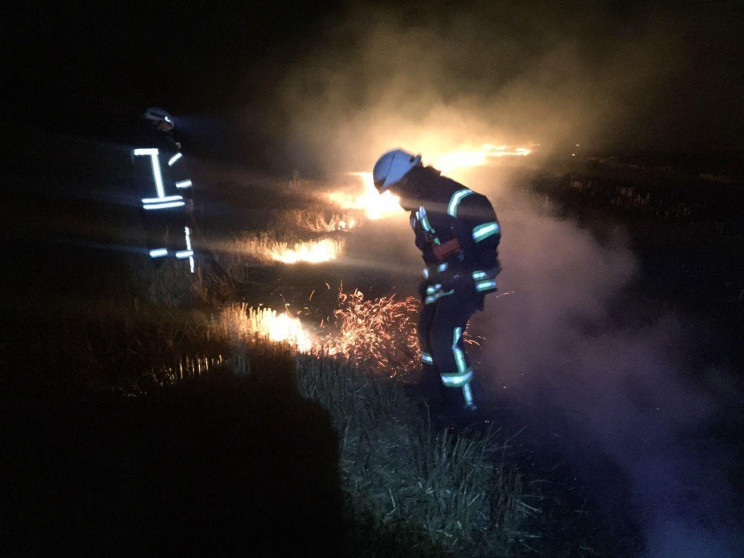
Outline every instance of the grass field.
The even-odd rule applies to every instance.
[[[394,556],[513,555],[523,546],[522,519],[535,511],[527,502],[520,473],[505,458],[507,438],[495,428],[468,438],[434,430],[421,406],[403,396],[401,379],[415,376],[416,356],[410,302],[341,290],[342,280],[310,264],[293,267],[275,256],[303,242],[319,242],[341,255],[353,215],[328,211],[310,197],[291,203],[296,183],[243,184],[272,214],[236,231],[225,220],[204,218],[196,252],[206,246],[233,281],[227,283],[203,260],[192,277],[180,261],[155,266],[132,246],[143,245],[134,210],[112,205],[115,186],[60,181],[61,169],[52,167],[42,174],[59,185],[51,195],[41,195],[22,208],[30,218],[5,221],[11,240],[4,248],[16,268],[4,277],[2,368],[3,423],[10,440],[3,453],[3,541],[9,555],[113,555],[190,553],[215,555],[240,550],[256,555]],[[297,337],[269,338],[270,323],[284,316],[297,326],[301,317],[319,344],[298,347]],[[374,322],[365,336],[361,310]],[[207,210],[219,208],[218,189]]]
[[[171,261],[155,269],[140,249],[143,239],[133,209],[117,205],[116,148],[71,142],[53,159],[47,153],[9,172],[10,203],[3,208],[5,270],[0,353],[3,425],[2,537],[8,555],[226,554],[238,549],[254,555],[395,556],[633,556],[642,545],[637,533],[618,533],[598,515],[586,494],[573,495],[576,474],[519,440],[519,425],[496,423],[465,436],[433,428],[426,406],[403,395],[402,383],[417,375],[414,323],[417,308],[412,286],[401,281],[411,270],[349,265],[349,256],[367,246],[382,253],[398,247],[366,224],[359,210],[330,207],[321,195],[335,183],[259,178],[233,170],[203,190],[197,250],[213,256],[200,261],[195,276]],[[728,212],[694,196],[683,197],[624,176],[569,167],[568,172],[531,174],[534,195],[555,204],[601,235],[612,218],[638,223],[638,239],[711,239],[710,262],[722,260],[721,281],[703,294],[729,310],[728,325],[741,323],[740,262],[718,257],[741,242],[741,231]],[[333,257],[321,263],[288,263],[272,256],[319,240]],[[268,322],[283,319],[285,338],[267,337]],[[98,165],[86,176],[74,164],[83,154]],[[660,249],[649,241],[640,245],[653,261]],[[299,352],[295,326],[309,339]],[[695,288],[695,273],[688,282],[674,288]],[[54,184],[49,190],[37,190],[37,183]]]

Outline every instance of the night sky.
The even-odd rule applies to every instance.
[[[3,72],[9,102],[4,107],[9,121],[21,127],[105,136],[151,105],[163,106],[181,119],[180,128],[206,153],[289,165],[356,168],[368,163],[372,153],[395,142],[416,144],[422,135],[457,121],[458,129],[442,131],[469,141],[534,142],[548,149],[581,142],[595,149],[708,150],[743,148],[744,5],[740,2],[697,3],[664,2],[636,3],[610,2],[325,2],[136,2],[107,7],[78,2],[18,3],[5,10]],[[340,154],[358,141],[365,149]]]

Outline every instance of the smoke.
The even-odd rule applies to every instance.
[[[629,8],[620,3],[570,1],[562,3],[473,2],[446,9],[446,3],[356,6],[335,15],[318,28],[314,44],[282,75],[269,121],[280,122],[286,155],[297,167],[329,172],[370,170],[380,153],[398,146],[422,153],[426,163],[447,152],[489,144],[539,144],[542,152],[558,151],[578,143],[590,150],[645,148],[735,147],[741,145],[740,106],[742,28],[741,8],[725,3],[709,14],[706,8],[668,7],[659,2]],[[561,417],[567,452],[575,445],[576,459],[592,459],[578,448],[597,447],[628,478],[645,530],[649,556],[728,556],[742,548],[723,472],[712,465],[728,458],[726,450],[717,443],[701,444],[701,433],[721,415],[724,388],[713,389],[692,382],[682,349],[684,323],[674,313],[656,312],[628,291],[639,269],[622,230],[613,230],[604,244],[571,222],[560,220],[512,187],[492,187],[497,180],[466,183],[493,199],[503,227],[501,292],[509,295],[489,299],[487,311],[473,319],[473,329],[487,332],[486,362],[493,363],[487,395],[509,403],[534,425],[551,429]],[[705,68],[688,62],[706,59]],[[716,92],[729,91],[725,101]]]
[[[288,140],[287,150],[299,166],[315,165],[324,170],[367,170],[381,152],[401,145],[426,155],[484,143],[509,144],[539,143],[545,152],[579,143],[598,150],[613,146],[663,148],[711,141],[712,126],[699,126],[701,117],[729,123],[715,132],[731,133],[731,111],[740,109],[709,97],[711,89],[733,91],[742,86],[724,72],[711,76],[698,67],[693,75],[687,65],[697,54],[696,37],[704,35],[708,45],[723,43],[722,49],[706,52],[708,62],[740,60],[723,33],[736,31],[731,22],[719,37],[699,26],[700,21],[721,23],[733,7],[705,15],[651,6],[628,8],[597,2],[537,3],[483,2],[459,3],[456,10],[442,3],[430,2],[397,6],[357,5],[327,20],[317,31],[315,45],[288,68],[275,91],[281,111],[282,133]],[[689,118],[694,107],[698,118]]]
[[[493,199],[504,231],[501,253],[504,270],[498,279],[503,296],[489,300],[486,312],[475,317],[471,327],[487,337],[481,370],[482,396],[513,408],[517,419],[534,428],[561,438],[565,451],[579,468],[595,459],[588,450],[601,452],[627,479],[644,526],[648,556],[737,557],[744,547],[731,490],[725,478],[723,462],[732,459],[725,447],[704,432],[724,412],[736,411],[736,402],[724,394],[734,386],[711,388],[694,378],[685,360],[683,322],[675,313],[652,311],[628,289],[639,269],[621,228],[602,244],[571,221],[559,219],[515,188],[489,186],[500,181],[492,179],[472,184]],[[600,485],[609,479],[587,479],[598,497],[613,498]]]
[[[609,519],[642,523],[647,557],[739,557],[744,543],[736,511],[738,505],[726,476],[732,469],[734,456],[722,440],[715,439],[710,431],[724,413],[740,413],[739,394],[727,371],[693,369],[687,361],[691,325],[673,311],[658,308],[631,289],[641,270],[623,227],[610,225],[600,241],[592,232],[579,228],[574,221],[556,217],[550,205],[526,192],[524,174],[508,165],[451,175],[489,197],[497,211],[504,234],[499,254],[504,268],[498,279],[500,292],[487,298],[486,310],[473,316],[470,331],[486,338],[477,355],[475,393],[488,412],[506,408],[512,429],[525,425],[531,440],[551,440],[547,453],[557,444],[566,460],[573,465],[579,485],[587,488]],[[381,221],[350,250],[359,260],[374,262],[374,268],[390,269],[405,290],[415,288],[404,281],[406,272],[415,282],[417,255],[404,213],[397,219]],[[630,487],[630,500],[622,505],[613,500],[621,496],[619,485]]]

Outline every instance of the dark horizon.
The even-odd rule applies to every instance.
[[[15,6],[6,22],[5,81],[10,84],[7,121],[21,127],[103,136],[121,129],[147,106],[164,106],[186,125],[179,130],[203,150],[235,159],[261,160],[275,166],[333,168],[352,160],[345,170],[362,166],[380,146],[398,142],[423,150],[417,139],[438,130],[457,141],[538,142],[548,150],[580,142],[592,151],[741,151],[744,147],[744,77],[744,5],[734,2],[692,7],[658,1],[632,8],[617,2],[544,2],[530,6],[471,2],[455,7],[448,3],[326,3],[320,8],[309,2],[288,3],[254,2],[241,5],[217,4],[206,10],[186,5],[157,3],[142,7]],[[347,153],[327,157],[325,149]]]

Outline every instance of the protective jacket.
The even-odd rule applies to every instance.
[[[142,129],[135,140],[135,147],[131,152],[132,160],[136,170],[136,177],[143,209],[150,211],[157,211],[185,206],[187,200],[193,200],[193,187],[178,144],[169,133],[161,132],[145,121]]]
[[[471,285],[481,295],[478,307],[482,307],[482,299],[485,294],[497,291],[495,277],[499,272],[498,247],[501,236],[501,230],[495,211],[487,198],[451,179],[442,176],[432,167],[416,167],[407,174],[408,183],[412,184],[414,199],[421,205],[411,211],[411,225],[414,231],[416,245],[421,251],[426,266],[424,273],[426,289],[424,303],[433,302],[450,291],[454,283]]]
[[[139,197],[138,203],[141,207],[144,225],[147,231],[150,258],[174,257],[178,259],[188,259],[192,274],[194,270],[194,254],[191,241],[191,212],[193,208],[193,185],[184,162],[180,147],[170,134],[158,130],[147,121],[143,121],[141,130],[134,139],[135,148],[130,152],[135,171],[136,192]]]

